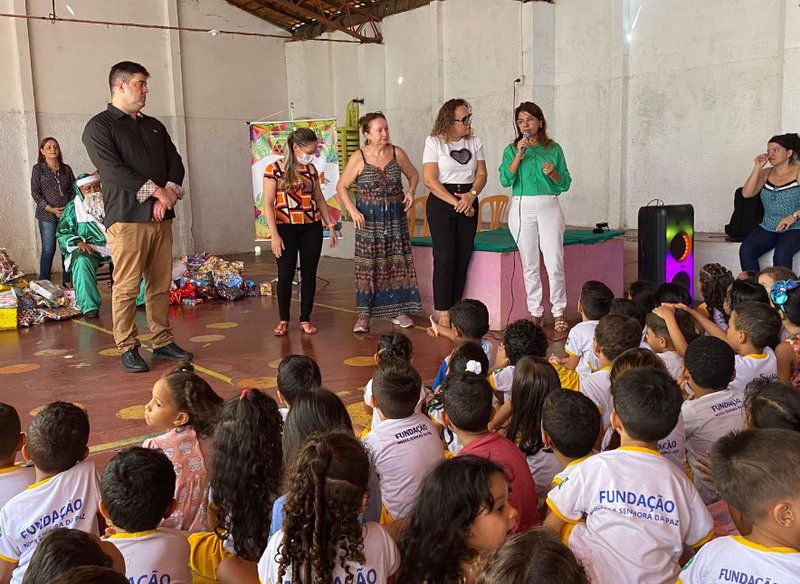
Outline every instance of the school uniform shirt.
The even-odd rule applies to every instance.
[[[504,403],[509,403],[511,402],[513,378],[515,367],[514,365],[508,365],[508,366],[495,370],[490,374],[489,379],[490,386],[497,392],[502,393],[503,397]]]
[[[475,136],[466,137],[454,142],[447,142],[441,137],[428,136],[425,141],[423,156],[423,163],[437,163],[439,172],[438,177],[441,184],[468,184],[474,182],[478,161],[485,160],[482,141],[479,137]]]
[[[421,484],[428,472],[445,457],[443,445],[434,429],[431,421],[421,413],[414,413],[410,417],[399,419],[385,419],[362,440],[369,451],[380,480],[380,488],[384,507],[393,519],[408,515],[411,511]]]
[[[684,421],[688,461],[693,471],[694,483],[706,505],[719,501],[720,496],[713,482],[704,477],[697,469],[697,456],[706,458],[716,442],[731,431],[744,429],[744,397],[739,393],[727,389],[683,402],[682,413]]]
[[[786,547],[768,547],[754,543],[743,536],[731,536],[715,539],[707,544],[691,559],[686,563],[677,581],[678,584],[724,584],[742,582],[757,584],[780,584],[797,582],[800,577],[800,550]]]
[[[525,456],[512,441],[495,432],[490,433],[465,445],[459,455],[472,455],[491,460],[496,463],[504,469],[508,485],[508,499],[511,505],[517,509],[518,515],[517,525],[513,529],[514,533],[526,531],[539,523],[538,504],[535,485],[527,466]]]
[[[672,463],[683,473],[689,475],[689,468],[686,457],[686,446],[684,424],[682,415],[679,414],[678,420],[675,426],[668,436],[657,442],[657,451],[668,460]],[[601,451],[607,451],[610,440],[614,432],[613,428],[607,427],[601,442]]]
[[[155,581],[173,584],[192,584],[192,575],[189,567],[190,547],[185,535],[179,531],[167,528],[159,528],[154,530],[132,533],[117,533],[107,538],[121,553],[125,561],[126,577],[133,583]]]
[[[601,414],[603,427],[607,429],[610,425],[610,415],[613,408],[613,402],[610,390],[611,385],[610,376],[610,367],[605,367],[580,380],[580,392],[590,398],[597,406]]]
[[[569,332],[564,349],[571,356],[581,357],[575,370],[581,375],[588,375],[600,368],[597,357],[594,353],[593,349],[595,330],[598,324],[598,320],[588,320],[576,324]]]
[[[677,380],[680,376],[684,367],[684,359],[675,351],[666,351],[658,354],[658,356],[664,363],[668,372],[673,379]]]
[[[95,466],[92,461],[84,460],[73,467],[49,478],[32,484],[24,491],[12,498],[0,511],[0,560],[18,564],[12,573],[11,584],[20,584],[35,549],[41,539],[53,528],[64,527],[80,530],[89,533],[98,534],[98,520],[99,487]]]
[[[752,381],[760,377],[765,377],[773,380],[777,378],[777,361],[773,350],[766,346],[763,353],[759,354],[751,354],[743,356],[737,354],[735,357],[735,379],[728,385],[728,390],[744,393],[747,385]]]
[[[372,424],[370,428],[374,428],[381,423],[380,417],[377,408],[374,408],[371,403],[373,394],[372,387],[373,380],[371,379],[365,384],[364,402],[368,405],[373,408]],[[422,384],[420,391],[420,398],[415,407],[415,411],[421,411],[428,399],[428,389]]]
[[[364,582],[380,584],[385,584],[388,580],[399,568],[400,558],[397,546],[386,530],[378,524],[373,522],[369,522],[362,526],[364,562],[360,564],[355,562],[348,561],[347,565],[354,578],[354,582]],[[263,554],[258,563],[258,576],[261,584],[282,584],[291,583],[291,565],[287,566],[287,571],[281,580],[278,579],[279,568],[278,551],[283,539],[283,531],[279,530],[271,537]],[[334,562],[331,583],[344,583],[348,573],[341,567],[339,556]]]
[[[27,466],[20,464],[16,464],[0,470],[0,509],[12,498],[16,495],[24,491],[29,486],[35,482],[35,469],[31,466]]]
[[[680,570],[679,561],[685,545],[697,547],[712,537],[712,519],[701,498],[689,479],[656,451],[646,448],[624,447],[592,456],[575,467],[569,479],[549,493],[547,503],[551,510],[568,525],[562,534],[571,548],[585,564],[594,582],[673,584]]]
[[[576,466],[596,453],[593,452],[585,456],[574,460],[567,464],[560,472],[556,474],[551,483],[551,488],[559,488],[564,483],[569,480],[569,478]]]

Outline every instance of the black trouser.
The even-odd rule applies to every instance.
[[[426,210],[431,237],[434,263],[433,280],[434,308],[439,311],[446,311],[461,300],[466,283],[467,273],[472,254],[478,218],[478,201],[473,202],[474,215],[470,217],[455,211],[453,206],[430,193],[427,200]],[[473,185],[443,185],[454,194],[469,192]]]
[[[299,251],[301,274],[301,291],[300,322],[309,321],[313,305],[316,289],[316,274],[322,247],[323,237],[322,223],[317,221],[311,224],[277,224],[278,233],[283,241],[284,247],[281,257],[277,259],[278,272],[277,295],[280,319],[284,321],[289,321],[293,279],[295,274]]]

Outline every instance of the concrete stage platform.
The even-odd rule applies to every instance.
[[[478,299],[485,303],[489,309],[491,330],[502,330],[509,322],[529,316],[521,262],[519,254],[507,229],[497,230],[497,237],[492,236],[493,232],[479,232],[476,238],[476,249],[472,257],[464,297]],[[565,260],[567,295],[567,316],[571,321],[578,320],[577,305],[583,283],[589,280],[598,280],[607,284],[618,298],[624,292],[623,240],[619,237],[608,238],[591,244],[581,243],[591,235],[591,231],[572,227],[565,238]],[[433,262],[430,238],[414,238],[412,242],[415,265],[424,311],[433,312],[433,295],[432,284]],[[545,314],[550,319],[549,289],[546,271],[542,262],[541,275],[543,283]]]

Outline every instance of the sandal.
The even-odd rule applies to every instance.
[[[538,327],[541,328],[543,324],[543,317],[541,316],[536,316],[531,314],[528,320],[534,324]]]
[[[560,333],[566,333],[569,329],[569,325],[568,321],[564,315],[554,316],[554,328],[555,332]]]
[[[287,335],[288,331],[289,321],[280,321],[273,331],[274,336],[279,337]]]
[[[353,332],[358,333],[364,333],[369,332],[370,326],[369,317],[359,316],[353,328]]]
[[[316,334],[319,330],[309,321],[300,322],[299,326],[303,333],[310,335]]]

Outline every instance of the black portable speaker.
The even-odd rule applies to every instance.
[[[685,287],[693,296],[694,274],[694,211],[692,205],[682,205],[652,206],[640,207],[638,214],[638,271],[639,279],[658,283],[671,282]]]

